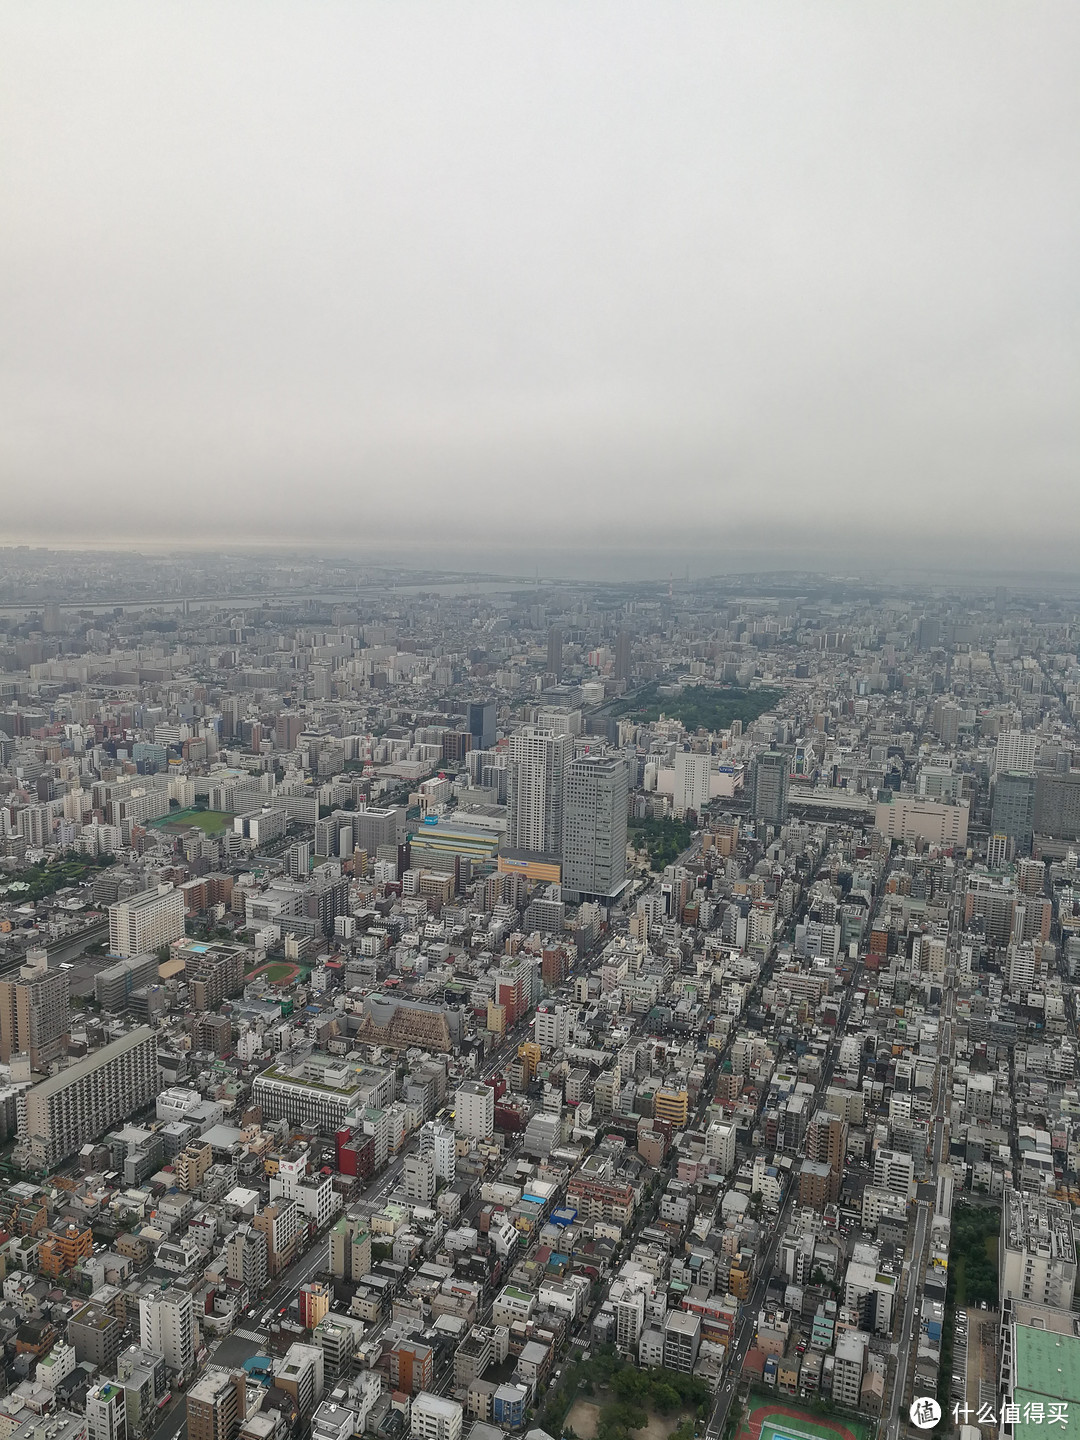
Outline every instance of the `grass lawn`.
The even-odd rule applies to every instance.
[[[273,984],[289,979],[294,973],[296,968],[293,964],[280,962],[271,964],[264,973]]]
[[[171,830],[189,828],[193,826],[201,829],[207,835],[216,836],[231,828],[233,817],[230,813],[197,809],[178,810],[151,822],[152,827]]]

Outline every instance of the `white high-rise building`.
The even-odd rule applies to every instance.
[[[489,1085],[476,1081],[464,1081],[455,1093],[454,1127],[457,1134],[480,1140],[490,1139],[494,1133],[494,1089]]]
[[[431,1159],[434,1166],[436,1178],[452,1184],[456,1177],[456,1137],[453,1129],[435,1121],[429,1121],[420,1129],[420,1154]]]
[[[675,753],[673,807],[676,816],[682,817],[688,809],[700,813],[709,802],[711,779],[711,754],[699,753],[680,749]]]
[[[531,727],[527,727],[510,736],[507,782],[508,848],[557,857],[562,851],[564,802],[567,769],[573,757],[574,745],[573,737]]]
[[[1035,762],[1037,738],[1035,732],[1016,729],[1010,729],[999,734],[996,742],[993,767],[993,774],[1013,772],[1034,772]]]
[[[539,1006],[534,1015],[534,1038],[541,1047],[549,1052],[564,1048],[569,1041],[571,1012],[568,1006],[547,1002]]]
[[[406,1198],[425,1206],[429,1206],[434,1198],[436,1187],[435,1161],[429,1156],[419,1153],[411,1153],[405,1157],[402,1174],[402,1186]]]
[[[172,1287],[159,1294],[140,1297],[140,1344],[143,1349],[164,1357],[167,1367],[175,1372],[187,1371],[194,1362],[196,1333],[194,1304],[191,1292]]]
[[[893,1151],[880,1147],[874,1153],[873,1186],[910,1198],[914,1192],[914,1161],[911,1155],[903,1152]]]
[[[726,1174],[734,1168],[736,1156],[736,1130],[735,1125],[717,1121],[710,1124],[706,1133],[705,1155],[716,1162],[717,1171],[722,1174]]]
[[[182,893],[173,885],[163,884],[152,890],[109,906],[110,948],[112,953],[122,958],[151,953],[183,936],[185,932],[184,903]]]

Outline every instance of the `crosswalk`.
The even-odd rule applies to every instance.
[[[250,1329],[242,1328],[238,1328],[231,1333],[241,1338],[254,1341],[261,1342],[265,1341],[266,1337],[264,1334]]]

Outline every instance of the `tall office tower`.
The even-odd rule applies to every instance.
[[[467,713],[467,728],[473,739],[472,750],[488,750],[494,747],[496,740],[496,707],[494,701],[475,701],[468,704]]]
[[[760,754],[754,763],[752,789],[751,813],[755,819],[774,825],[782,825],[787,816],[788,771],[789,763],[787,754],[775,748]]]
[[[0,980],[0,1062],[8,1065],[14,1055],[28,1053],[33,1070],[44,1070],[61,1055],[65,1040],[69,1033],[69,988],[67,971],[48,969],[46,950],[30,950],[16,980]]]
[[[304,728],[304,717],[298,714],[281,713],[277,717],[275,725],[275,733],[276,747],[281,750],[292,750],[296,748],[300,735]]]
[[[1052,836],[1057,839],[1080,839],[1080,771],[1069,770],[1062,773],[1039,772],[1036,781],[1036,799],[1034,821],[1034,831],[1040,835]]]
[[[567,766],[562,855],[562,885],[564,894],[606,900],[615,896],[625,884],[628,793],[627,765],[620,755],[584,755]]]
[[[507,785],[508,827],[507,837],[509,848],[556,857],[561,853],[566,772],[574,751],[574,738],[527,726],[510,737]]]
[[[700,753],[680,750],[675,753],[673,807],[676,815],[682,817],[689,809],[699,814],[709,802],[711,781],[711,756],[708,752]]]
[[[997,774],[993,786],[991,817],[991,832],[993,836],[1004,835],[1009,839],[1009,858],[1030,855],[1032,848],[1036,785],[1036,776],[1032,773],[1005,771]]]
[[[221,701],[221,726],[222,738],[231,739],[239,735],[242,715],[245,702],[238,697],[231,695],[224,695]]]
[[[185,932],[184,906],[182,892],[172,885],[162,884],[153,889],[108,907],[110,931],[110,951],[121,958],[154,952],[162,946],[182,937]]]
[[[916,636],[916,646],[919,651],[924,652],[939,646],[942,641],[942,622],[938,618],[924,617],[918,621]]]
[[[186,1407],[188,1440],[235,1440],[246,1416],[246,1376],[243,1370],[232,1371],[212,1364],[188,1391],[186,1398]]]
[[[995,613],[999,618],[1004,617],[1006,610],[1007,592],[1005,586],[997,586],[995,593]]]
[[[557,626],[553,626],[549,629],[547,644],[547,672],[561,679],[562,671],[562,655],[563,637],[562,630]]]
[[[44,606],[43,621],[43,630],[45,634],[58,634],[62,631],[61,611],[58,602],[49,602]]]
[[[1010,729],[999,734],[996,742],[993,766],[994,775],[1007,771],[1033,772],[1035,768],[1036,746],[1036,734],[1032,731],[1024,731],[1020,729]]]
[[[31,1088],[17,1099],[20,1142],[33,1169],[55,1167],[117,1122],[150,1104],[159,1090],[156,1038],[152,1028],[143,1025]]]
[[[629,631],[621,628],[617,635],[616,643],[614,679],[619,682],[629,682],[631,667],[631,639]]]
[[[140,1344],[142,1348],[163,1356],[169,1371],[182,1372],[191,1369],[195,1354],[195,1313],[192,1292],[171,1285],[167,1290],[149,1296],[145,1295],[139,1297],[140,1327]]]

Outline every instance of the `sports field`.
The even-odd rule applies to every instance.
[[[193,826],[202,829],[206,835],[219,835],[232,826],[233,816],[229,813],[196,809],[177,810],[150,822],[151,827],[172,831],[186,829]]]
[[[301,974],[301,968],[291,962],[274,961],[260,965],[245,973],[245,979],[250,979],[257,975],[264,974],[271,983],[278,984],[290,983],[298,979]]]
[[[873,1427],[865,1422],[854,1418],[827,1417],[793,1403],[789,1403],[762,1392],[754,1391],[749,1398],[746,1417],[738,1433],[737,1440],[870,1440]]]

